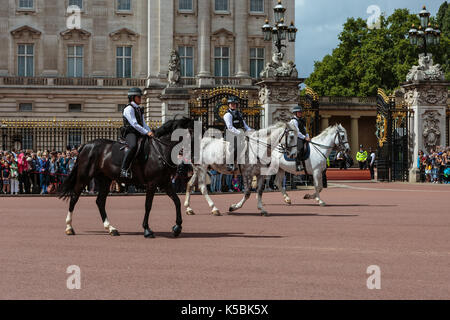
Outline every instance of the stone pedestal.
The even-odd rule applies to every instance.
[[[173,119],[176,115],[187,116],[189,115],[188,105],[190,97],[188,89],[181,87],[171,87],[169,86],[164,89],[161,94],[160,99],[162,102],[161,107],[162,123]]]
[[[302,79],[290,78],[276,78],[274,79],[265,79],[257,84],[260,88],[259,95],[259,99],[263,109],[264,109],[264,120],[263,127],[266,127],[278,121],[288,121],[292,116],[291,109],[299,104],[299,86],[303,81]]]
[[[409,178],[410,182],[417,182],[417,158],[420,150],[429,153],[437,146],[446,146],[446,107],[447,103],[449,82],[441,81],[414,81],[401,85],[405,92],[405,100],[413,114],[409,123],[410,129],[410,167]]]

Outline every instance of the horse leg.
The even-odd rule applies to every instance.
[[[182,230],[182,223],[181,206],[181,202],[172,185],[169,181],[166,187],[166,191],[167,195],[171,198],[175,205],[176,211],[176,225],[173,226],[172,230],[174,237],[178,237],[180,234]]]
[[[147,187],[146,197],[145,208],[145,213],[143,223],[144,233],[144,237],[147,238],[153,238],[155,237],[153,231],[149,228],[149,224],[148,222],[149,216],[152,206],[154,195],[156,188],[153,184],[148,184]]]
[[[285,203],[289,205],[293,204],[292,203],[291,199],[288,195],[286,191],[283,187],[282,184],[285,173],[284,171],[280,169],[277,173],[275,180],[275,184],[282,194],[284,198]]]
[[[248,199],[249,198],[251,193],[250,189],[251,181],[250,182],[248,178],[245,178],[244,181],[244,195],[242,199],[239,203],[235,204],[232,204],[229,209],[229,212],[232,212],[237,210],[241,208]],[[259,179],[258,181],[258,186],[259,184]],[[261,177],[260,175],[258,178],[258,180],[260,176]],[[252,179],[252,178],[253,177],[249,178]]]
[[[221,216],[221,214],[219,210],[215,205],[208,193],[206,184],[204,181],[200,181],[199,179],[199,187],[202,194],[205,198],[207,202],[209,207],[212,209],[211,212],[213,215],[217,216]]]
[[[318,202],[320,206],[324,206],[326,205],[325,202],[320,199],[320,193],[323,189],[322,180],[322,171],[320,170],[316,170],[313,175],[314,184],[315,190],[315,200]]]
[[[197,178],[197,174],[195,170],[194,173],[190,180],[188,182],[186,188],[186,195],[184,205],[186,208],[186,214],[189,215],[195,215],[195,213],[191,207],[190,209],[190,203],[191,189],[195,183],[195,182]]]
[[[267,211],[265,210],[263,202],[262,203],[263,188],[265,177],[261,175],[256,179],[258,180],[257,193],[257,199],[258,203],[257,206],[260,211],[262,216],[267,216],[269,215]]]
[[[100,213],[104,227],[109,233],[112,236],[118,236],[120,235],[117,229],[112,226],[109,221],[107,217],[106,208],[105,210],[106,201],[109,191],[111,180],[105,177],[100,178],[96,179],[97,184],[98,182],[99,192],[96,201],[96,203]]]
[[[65,231],[66,235],[75,235],[75,232],[72,226],[72,222],[74,209],[76,204],[78,201],[84,186],[81,182],[77,181],[76,186],[75,184],[73,195],[72,195],[70,200],[69,209],[66,219],[66,229]]]

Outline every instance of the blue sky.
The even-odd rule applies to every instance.
[[[331,54],[333,49],[337,47],[338,43],[338,35],[342,31],[342,27],[348,17],[360,17],[367,20],[371,14],[367,13],[368,7],[372,5],[379,6],[380,10],[388,15],[392,14],[396,8],[407,8],[411,12],[417,13],[421,10],[423,5],[426,5],[432,16],[435,16],[440,6],[444,1],[438,0],[345,0],[295,0],[296,12],[296,26],[299,30],[296,43],[296,62],[300,77],[308,77],[314,68],[314,61],[320,61],[327,54]]]

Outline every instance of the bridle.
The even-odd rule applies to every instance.
[[[344,131],[338,128],[337,128],[335,136],[333,140],[334,141],[335,141],[337,136],[338,140],[338,144],[334,146],[328,146],[324,145],[311,141],[310,142],[316,150],[317,151],[326,159],[328,158],[324,155],[324,153],[317,147],[321,147],[327,149],[333,149],[337,148],[340,151],[347,149],[345,147],[346,142],[348,145],[348,141],[343,141],[341,135],[341,133],[344,133]]]

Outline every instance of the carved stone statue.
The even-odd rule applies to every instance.
[[[295,65],[292,61],[286,62],[288,63],[283,62],[284,54],[285,53],[279,52],[273,54],[271,63],[267,63],[265,68],[260,74],[260,78],[274,78],[281,77],[298,78],[298,72]]]
[[[168,78],[169,86],[176,86],[179,84],[181,75],[181,63],[179,55],[177,51],[173,50],[171,50],[169,63],[168,68],[169,66]]]
[[[426,54],[419,54],[419,65],[412,67],[407,75],[406,79],[408,82],[417,81],[429,80],[433,81],[445,80],[445,76],[439,64],[433,64],[432,54],[424,55]]]
[[[439,115],[437,111],[432,110],[426,111],[423,115],[423,139],[425,148],[429,152],[436,149],[440,142],[440,138],[441,134],[439,127]]]

